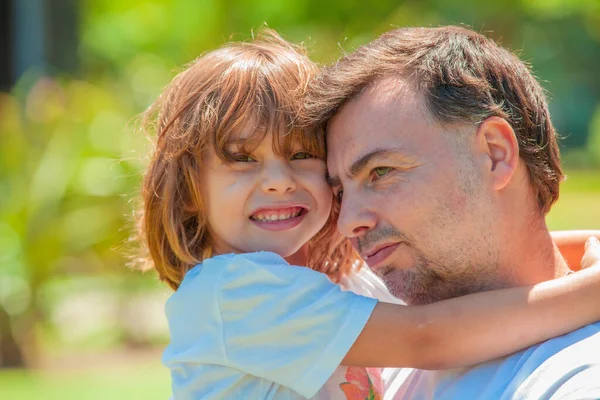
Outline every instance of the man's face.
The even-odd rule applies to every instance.
[[[409,84],[397,78],[386,78],[380,80],[345,105],[328,125],[327,138],[328,157],[327,164],[331,183],[341,205],[338,227],[353,243],[372,269],[382,278],[392,293],[410,304],[421,304],[495,287],[499,252],[498,241],[494,234],[494,211],[490,185],[483,173],[481,160],[474,150],[475,126],[443,128],[428,116],[421,97]]]

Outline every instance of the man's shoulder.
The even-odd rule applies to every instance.
[[[578,374],[589,369],[597,369],[600,365],[600,322],[585,326],[567,334],[548,340],[505,358],[485,364],[493,366],[497,364],[498,368],[491,368],[502,372],[511,388],[516,392],[524,390],[532,394],[534,387],[540,390],[555,390]]]
[[[523,353],[527,357],[521,369],[522,375],[529,375],[515,389],[517,394],[530,396],[534,395],[540,398],[555,396],[561,398],[558,393],[572,395],[576,393],[585,393],[600,396],[600,322],[591,324],[565,335],[546,341],[527,350]],[[596,379],[589,379],[592,375]]]
[[[587,361],[596,363],[600,363],[600,351],[596,351],[600,348],[600,321],[583,327],[565,335],[557,337],[533,346],[521,352],[527,359],[535,362],[546,363],[550,362],[558,367],[561,364],[569,365],[575,363],[584,363]],[[592,352],[591,349],[597,349]]]
[[[414,371],[406,380],[399,391],[409,398],[459,399],[468,397],[477,398],[557,398],[552,396],[561,392],[571,393],[584,391],[596,393],[600,388],[600,326],[599,322],[584,327],[565,335],[551,339],[523,350],[507,357],[483,363],[471,368],[445,371]],[[598,376],[593,380],[589,379],[589,375]]]
[[[600,333],[600,322],[595,322],[597,323],[590,324],[578,329],[564,335],[553,338],[532,347],[532,348],[554,346],[567,348],[577,344],[577,343],[584,342],[588,340],[596,340],[596,339]]]

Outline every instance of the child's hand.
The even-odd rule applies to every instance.
[[[581,268],[583,269],[591,267],[594,265],[600,267],[600,241],[595,237],[591,237],[586,240],[585,246],[585,252],[583,257],[581,260]]]

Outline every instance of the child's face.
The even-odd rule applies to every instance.
[[[214,248],[217,253],[271,251],[285,257],[291,256],[299,250],[323,227],[329,216],[332,203],[332,192],[325,180],[326,166],[324,161],[307,153],[299,146],[293,149],[290,158],[274,153],[271,135],[267,135],[259,145],[248,154],[243,152],[238,144],[245,139],[242,135],[225,149],[235,161],[228,163],[223,162],[211,147],[204,156],[204,167],[202,173],[203,198],[205,205],[209,228],[214,242]]]

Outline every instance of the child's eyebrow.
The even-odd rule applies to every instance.
[[[242,147],[250,146],[254,144],[256,144],[257,140],[256,139],[248,138],[243,138],[239,137],[237,138],[233,138],[225,142],[225,147],[233,146]]]

